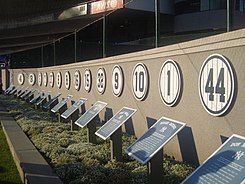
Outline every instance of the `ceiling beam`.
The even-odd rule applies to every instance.
[[[1,40],[0,44],[0,48],[13,47],[20,46],[24,46],[34,44],[44,44],[50,42],[66,35],[67,34],[55,34],[53,35],[45,35],[37,36],[25,37],[9,39],[5,39]]]
[[[41,45],[39,44],[33,44],[31,45],[26,46],[22,46],[18,47],[20,46],[15,47],[5,48],[4,50],[0,49],[0,55],[5,55],[14,53],[23,51],[33,49],[38,48],[42,46],[42,43]]]
[[[39,24],[37,25],[24,27],[20,28],[4,30],[0,31],[0,40],[3,39],[19,38],[35,36],[47,35],[54,34],[67,33],[71,33],[75,30],[81,29],[89,25],[102,17],[102,15],[94,15],[92,16],[87,16],[76,19],[57,21],[51,22],[43,24]]]

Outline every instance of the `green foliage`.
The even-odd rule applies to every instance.
[[[0,95],[0,102],[6,105],[23,130],[30,138],[34,144],[50,163],[54,167],[57,174],[62,180],[65,183],[78,184],[76,183],[87,184],[124,184],[128,183],[133,184],[144,184],[148,183],[147,174],[147,166],[141,164],[130,157],[123,151],[123,162],[110,161],[110,140],[104,141],[98,138],[98,145],[87,143],[87,134],[85,129],[81,129],[78,131],[70,131],[70,125],[66,123],[58,123],[56,118],[52,117],[49,113],[34,109],[27,104],[19,100],[9,97],[7,98]],[[165,183],[179,183],[194,170],[192,169],[194,168],[182,162],[178,162],[171,157],[165,156],[163,165],[164,173],[164,179]],[[136,140],[136,137],[124,134],[123,137],[123,150],[125,149]]]
[[[8,146],[4,133],[0,124],[0,183],[17,183],[21,183],[20,177],[15,164],[14,162]]]
[[[56,167],[56,172],[60,178],[60,179],[66,183],[70,183],[68,182],[76,180],[81,176],[85,174],[84,173],[86,172],[86,167],[81,163],[74,163],[72,164],[65,164],[61,166]]]

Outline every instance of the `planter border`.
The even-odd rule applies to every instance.
[[[22,182],[26,184],[37,184],[41,183],[50,184],[62,184],[62,182],[51,167],[43,157],[22,130],[13,117],[9,115],[5,109],[5,113],[0,113],[0,119],[2,127],[15,163],[19,172]]]

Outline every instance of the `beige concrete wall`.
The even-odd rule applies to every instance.
[[[166,145],[165,149],[166,153],[175,157],[176,159],[188,161],[192,163],[201,163],[222,144],[222,137],[228,137],[235,133],[245,136],[244,116],[245,112],[245,64],[244,60],[245,56],[245,29],[238,31],[179,44],[135,53],[103,59],[54,67],[14,70],[14,84],[18,85],[17,78],[17,74],[21,72],[28,74],[33,72],[37,75],[38,72],[49,72],[53,71],[55,74],[60,70],[64,76],[66,70],[71,72],[72,85],[69,91],[65,89],[64,80],[60,90],[56,85],[53,88],[49,87],[38,87],[37,82],[35,87],[46,91],[50,91],[54,94],[61,91],[64,97],[68,94],[73,94],[75,99],[82,97],[87,98],[86,108],[90,108],[91,104],[98,100],[104,101],[108,103],[108,110],[99,115],[103,120],[106,114],[110,113],[110,108],[114,114],[125,105],[139,110],[132,118],[132,124],[127,124],[126,129],[134,133],[138,136],[142,135],[147,129],[148,125],[163,116],[178,120],[187,123],[187,127],[177,136]],[[238,88],[237,95],[234,106],[227,115],[220,117],[215,117],[208,114],[203,107],[199,98],[198,85],[198,78],[201,65],[208,56],[215,53],[222,54],[230,60],[235,70],[237,77]],[[161,66],[168,59],[174,59],[179,65],[183,75],[183,93],[178,105],[174,107],[168,107],[164,105],[160,97],[158,89],[158,79]],[[143,101],[137,101],[133,96],[131,84],[133,67],[140,61],[147,66],[150,77],[150,83],[148,97]],[[113,95],[111,82],[112,72],[112,68],[116,63],[122,67],[125,77],[125,83],[123,93],[119,98]],[[96,72],[99,67],[105,67],[107,78],[107,85],[105,93],[101,95],[97,92],[96,85]],[[83,81],[83,75],[86,68],[90,69],[92,73],[92,89],[89,94],[84,90]],[[74,73],[78,68],[82,76],[82,86],[80,91],[76,91],[73,84],[73,77]],[[29,86],[27,76],[24,85]]]
[[[1,70],[2,76],[2,85],[3,83],[2,89],[5,90],[9,87],[9,81],[10,83],[9,75],[9,71],[5,69],[3,69]]]

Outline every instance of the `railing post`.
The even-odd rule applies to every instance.
[[[103,44],[102,42],[103,46],[103,49],[102,47],[103,51],[103,58],[107,57],[106,56],[106,49],[107,51],[106,44],[107,39],[106,26],[106,13],[104,13],[103,18]]]
[[[53,48],[54,56],[54,62],[53,60],[54,63],[54,67],[56,64],[56,45],[54,40],[53,44]]]
[[[227,32],[232,31],[233,27],[233,19],[234,7],[233,0],[227,0]]]
[[[44,62],[43,49],[44,49],[42,44],[41,49],[41,64],[42,66],[40,67],[44,67]]]
[[[75,62],[77,62],[77,30],[75,30],[74,35],[74,49],[75,51],[74,52]]]
[[[160,0],[155,0],[155,46],[156,48],[159,47],[160,37]]]

